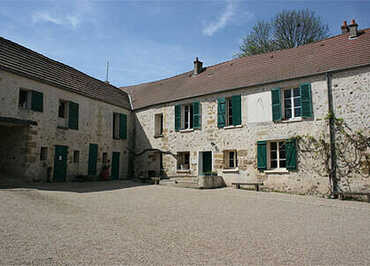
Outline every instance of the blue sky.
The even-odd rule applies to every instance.
[[[122,1],[114,0],[106,1],[74,0],[44,1],[28,0],[0,0],[0,36],[4,37],[73,67],[98,79],[105,80],[106,61],[110,62],[109,80],[114,85],[119,86],[130,85],[165,78],[191,70],[196,56],[207,66],[212,65],[231,59],[238,50],[241,39],[249,32],[256,21],[263,19],[268,20],[280,10],[308,8],[316,12],[329,26],[331,36],[339,34],[341,22],[355,18],[361,28],[370,28],[370,1],[345,1],[341,0],[329,1],[247,1],[235,0],[199,1],[185,0]]]

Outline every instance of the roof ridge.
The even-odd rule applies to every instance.
[[[326,41],[332,39],[341,37],[343,35],[347,35],[350,33],[341,33],[327,38],[309,43],[295,47],[291,48],[282,49],[265,53],[258,54],[254,55],[239,57],[240,58],[235,58],[209,66],[204,67],[207,69],[212,69],[219,66],[231,63],[232,62],[243,61],[251,58],[255,58],[283,52],[288,51],[290,51],[294,49],[301,49],[305,47],[318,44],[318,43]],[[189,72],[184,72],[180,74],[163,79],[156,80],[149,82],[145,82],[134,85],[126,86],[121,86],[118,88],[133,88],[138,86],[145,85],[168,80],[191,72],[193,71],[187,71]],[[366,28],[364,29],[360,29],[359,32],[368,31],[370,28]]]
[[[59,66],[65,69],[67,69],[75,71],[80,73],[85,76],[86,76],[111,87],[117,89],[122,92],[119,88],[109,83],[107,83],[94,77],[87,74],[75,68],[58,61],[48,57],[42,54],[24,46],[0,36],[0,41],[1,39],[4,41],[16,47],[21,49],[26,52],[36,55],[39,57],[48,61],[51,63],[57,64]]]

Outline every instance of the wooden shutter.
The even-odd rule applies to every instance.
[[[294,138],[290,139],[289,138],[286,142],[286,168],[290,170],[295,170],[296,168],[297,163],[296,156],[296,139]]]
[[[36,91],[32,91],[31,100],[31,110],[39,112],[43,112],[43,93]]]
[[[120,121],[119,134],[120,139],[127,139],[127,115],[125,114],[120,114],[119,117],[120,117]]]
[[[307,117],[305,118],[312,117],[312,105],[311,88],[311,84],[309,83],[305,83],[300,85],[301,104],[302,106],[302,117]]]
[[[68,126],[71,130],[72,129],[78,130],[79,118],[79,106],[78,104],[73,102],[69,102],[68,104],[69,109]]]
[[[225,115],[226,103],[226,99],[223,97],[217,99],[218,103],[218,118],[217,122],[218,128],[223,128],[225,125]]]
[[[232,119],[233,125],[241,125],[241,95],[235,95],[231,97],[232,105]]]
[[[260,171],[268,169],[267,168],[267,142],[265,141],[258,141],[257,144],[257,167]]]
[[[179,131],[181,127],[181,105],[175,105],[175,131]]]
[[[272,117],[273,121],[280,121],[282,118],[281,98],[280,93],[280,88],[276,88],[271,90],[272,102]]]
[[[115,133],[116,131],[116,125],[117,127],[116,122],[116,115],[118,114],[114,113],[113,114],[113,132],[112,136],[114,140],[116,137]]]
[[[192,103],[193,107],[193,128],[196,129],[200,129],[201,127],[201,119],[200,106],[200,102],[194,102]]]

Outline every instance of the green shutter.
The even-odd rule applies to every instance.
[[[73,102],[69,102],[68,104],[69,110],[68,127],[71,129],[73,129],[78,130],[79,118],[79,106],[78,104]]]
[[[120,115],[120,120],[119,135],[120,139],[127,139],[127,115],[125,114],[120,114],[119,117]]]
[[[116,136],[115,135],[116,125],[117,127],[116,122],[116,115],[118,114],[114,113],[113,114],[113,132],[112,136],[114,140]]]
[[[309,83],[305,83],[300,85],[301,102],[302,108],[302,117],[312,117],[312,107],[311,88],[311,84]]]
[[[257,167],[260,171],[268,169],[267,168],[267,142],[265,141],[258,141],[257,144]]]
[[[39,112],[43,112],[43,93],[35,91],[32,91],[31,104],[31,110]]]
[[[175,131],[179,131],[181,127],[181,105],[175,105]]]
[[[295,170],[296,168],[297,163],[296,156],[296,139],[292,138],[294,139],[288,139],[286,142],[286,168],[290,170]]]
[[[232,105],[232,119],[233,125],[241,125],[241,95],[235,95],[231,97]]]
[[[272,117],[273,121],[280,121],[282,118],[281,98],[280,93],[280,88],[276,88],[271,90],[272,102]]]
[[[226,101],[224,97],[217,99],[218,103],[218,120],[217,122],[218,128],[223,128],[225,125],[225,117]]]
[[[194,102],[192,103],[193,109],[193,128],[196,129],[200,129],[201,127],[201,119],[200,106],[200,102]]]

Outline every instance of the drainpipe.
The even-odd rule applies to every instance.
[[[332,189],[332,197],[335,198],[337,197],[338,188],[336,172],[336,157],[335,136],[335,129],[334,110],[333,105],[332,84],[332,79],[331,74],[330,72],[326,72],[327,89],[328,95],[328,102],[329,124],[330,146],[330,160],[331,164],[329,176],[329,179],[331,183]]]

